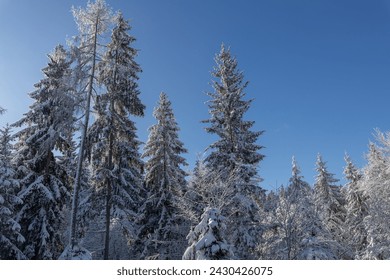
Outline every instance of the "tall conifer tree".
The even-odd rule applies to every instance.
[[[180,155],[187,152],[183,144],[179,139],[178,134],[179,128],[171,107],[171,103],[165,93],[161,93],[158,105],[153,112],[158,124],[151,126],[149,137],[144,149],[143,157],[148,159],[145,165],[145,186],[147,193],[147,197],[141,209],[139,222],[140,226],[139,237],[139,242],[140,258],[173,259],[180,259],[185,249],[185,239],[188,229],[182,230],[183,220],[179,215],[178,196],[182,195],[185,190],[186,184],[185,178],[186,174],[182,167],[187,165],[186,160]]]
[[[26,241],[23,248],[26,256],[31,259],[54,259],[58,257],[64,247],[60,229],[64,219],[63,213],[64,207],[68,201],[70,189],[67,180],[66,167],[57,162],[55,152],[64,153],[71,147],[70,136],[73,132],[73,124],[74,100],[72,94],[72,88],[69,84],[69,78],[71,73],[69,60],[66,52],[62,46],[57,46],[53,53],[49,55],[49,65],[42,70],[45,76],[36,86],[36,90],[29,95],[34,101],[29,110],[22,119],[15,123],[14,127],[23,127],[16,135],[17,140],[14,161],[21,186],[19,197],[24,203],[18,211],[17,220],[20,224]]]
[[[143,116],[145,107],[138,98],[139,92],[137,81],[141,68],[134,60],[138,51],[131,46],[135,39],[127,33],[131,29],[121,14],[117,17],[116,26],[113,31],[110,42],[107,47],[107,51],[98,66],[99,80],[106,87],[106,92],[100,95],[96,102],[97,118],[89,132],[89,137],[92,147],[92,153],[94,172],[93,180],[97,190],[100,204],[102,204],[101,195],[105,196],[105,247],[104,258],[108,259],[109,249],[109,236],[111,220],[114,217],[128,234],[135,229],[128,223],[129,219],[134,220],[134,216],[140,203],[140,191],[142,187],[142,176],[141,172],[143,165],[139,151],[140,142],[137,138],[135,124],[128,116]]]
[[[251,130],[255,121],[244,121],[244,116],[253,100],[245,100],[245,89],[248,83],[244,81],[243,73],[237,69],[237,59],[232,57],[229,50],[222,45],[220,53],[215,56],[216,66],[212,74],[215,79],[212,83],[215,92],[209,93],[210,98],[209,105],[210,119],[203,121],[210,125],[205,129],[209,133],[217,135],[218,139],[208,147],[210,153],[206,158],[206,162],[211,172],[225,183],[227,187],[232,189],[230,213],[224,215],[231,218],[234,225],[229,225],[231,242],[235,247],[240,258],[255,258],[253,251],[256,245],[256,238],[259,234],[256,229],[258,220],[257,215],[259,211],[257,202],[263,197],[263,191],[258,185],[261,180],[258,175],[258,165],[264,156],[258,152],[263,148],[256,143],[262,131],[255,132]]]

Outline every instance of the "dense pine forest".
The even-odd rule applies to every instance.
[[[261,187],[262,175],[258,168],[264,158],[261,136],[266,132],[253,130],[255,120],[246,120],[246,113],[254,101],[246,91],[248,83],[229,47],[222,44],[211,73],[212,90],[208,94],[209,119],[199,120],[205,124],[205,131],[193,132],[214,134],[216,140],[203,150],[192,171],[188,172],[186,157],[187,149],[179,136],[180,120],[176,120],[169,94],[161,92],[153,113],[155,124],[149,128],[149,138],[145,144],[138,139],[135,118],[144,117],[145,109],[138,83],[142,67],[137,62],[138,53],[128,20],[119,12],[115,12],[102,0],[97,0],[84,7],[71,9],[80,32],[65,45],[57,45],[48,56],[47,66],[42,69],[43,76],[29,95],[34,102],[20,120],[0,130],[0,259],[36,260],[71,259],[224,260],[228,259],[307,260],[390,260],[390,133],[376,131],[377,141],[370,143],[366,154],[367,164],[362,168],[357,168],[349,156],[345,155],[345,186],[328,169],[322,155],[317,155],[315,184],[310,185],[301,174],[298,160],[293,157],[289,182],[276,190],[267,191]],[[7,114],[6,108],[0,107],[0,115]]]

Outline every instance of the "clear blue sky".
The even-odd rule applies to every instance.
[[[258,142],[266,147],[262,152],[267,156],[260,166],[260,175],[264,178],[263,187],[268,188],[286,184],[291,172],[291,156],[295,155],[307,181],[313,183],[315,174],[314,167],[317,153],[321,153],[329,168],[341,180],[344,153],[348,152],[359,167],[365,164],[364,156],[375,127],[388,132],[390,124],[390,1],[350,0],[248,0],[244,1],[228,0],[125,0],[106,0],[114,10],[120,9],[127,18],[131,19],[132,33],[137,39],[135,46],[140,50],[138,60],[144,71],[140,78],[141,98],[147,107],[146,117],[137,121],[140,140],[147,141],[147,128],[154,123],[152,112],[161,91],[166,92],[171,99],[177,120],[181,128],[180,137],[189,151],[188,161],[192,167],[197,154],[205,149],[215,138],[206,134],[201,120],[208,118],[207,97],[205,93],[210,90],[211,71],[214,65],[214,55],[218,52],[222,42],[231,47],[232,54],[236,56],[249,84],[246,97],[255,99],[245,119],[256,121],[254,130],[266,130]],[[78,34],[70,10],[72,5],[85,7],[87,1],[67,0],[56,1],[0,0],[0,105],[8,110],[6,114],[0,117],[0,126],[18,120],[27,110],[32,101],[27,95],[42,77],[41,70],[47,63],[46,55],[59,43],[65,44],[66,38]]]

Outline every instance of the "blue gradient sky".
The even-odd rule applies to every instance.
[[[291,158],[294,154],[307,181],[313,183],[315,174],[314,167],[317,153],[321,153],[331,172],[335,173],[337,178],[342,179],[344,153],[348,152],[359,167],[365,165],[364,155],[375,128],[388,132],[390,124],[390,1],[336,0],[274,0],[248,0],[244,1],[220,0],[163,0],[122,1],[116,0],[106,0],[114,10],[120,9],[126,18],[131,19],[132,33],[137,39],[135,46],[140,50],[138,61],[143,69],[139,84],[142,92],[141,98],[147,107],[145,119],[137,119],[140,140],[146,141],[148,135],[147,128],[154,123],[152,112],[161,91],[166,92],[171,99],[177,120],[181,128],[180,137],[189,151],[187,157],[191,168],[198,153],[202,152],[215,138],[204,131],[205,125],[199,121],[208,118],[207,97],[205,93],[210,90],[211,71],[214,65],[214,55],[218,52],[222,42],[231,47],[231,53],[237,57],[239,65],[249,83],[246,97],[254,99],[252,107],[246,115],[246,120],[256,120],[254,130],[266,130],[258,143],[267,147],[261,151],[267,156],[260,166],[260,175],[264,178],[263,187],[272,188],[287,183],[291,170]],[[46,55],[59,43],[64,44],[68,38],[78,33],[70,11],[72,5],[85,7],[87,1],[67,0],[56,1],[0,0],[0,105],[8,110],[6,114],[0,117],[0,126],[18,120],[27,110],[32,101],[27,95],[42,77],[41,70],[47,63]]]

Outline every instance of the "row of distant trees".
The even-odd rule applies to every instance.
[[[216,65],[212,74],[213,91],[209,93],[209,119],[205,120],[207,132],[215,135],[217,140],[208,147],[206,156],[198,160],[190,175],[183,170],[187,164],[183,154],[187,152],[178,135],[179,127],[167,95],[162,93],[153,114],[157,122],[149,130],[149,137],[141,153],[141,143],[138,138],[134,117],[143,117],[145,108],[139,97],[138,76],[142,69],[136,61],[137,51],[133,46],[135,38],[129,34],[130,26],[120,13],[113,13],[103,0],[97,0],[83,8],[73,8],[73,14],[80,31],[68,47],[59,45],[48,55],[49,61],[43,72],[44,77],[35,86],[35,90],[29,94],[34,101],[29,110],[19,121],[1,130],[0,141],[0,259],[7,259],[299,259],[390,259],[390,229],[388,224],[390,213],[389,156],[390,136],[378,132],[378,143],[370,145],[367,166],[359,171],[346,156],[345,176],[348,182],[346,186],[339,186],[320,155],[317,160],[317,177],[313,188],[304,180],[294,159],[289,185],[267,194],[260,186],[258,167],[264,156],[260,152],[263,146],[256,144],[263,131],[252,131],[254,121],[247,121],[244,117],[252,102],[246,98],[244,77],[229,49],[223,46],[215,58]],[[111,36],[108,42],[103,38],[110,30]]]

